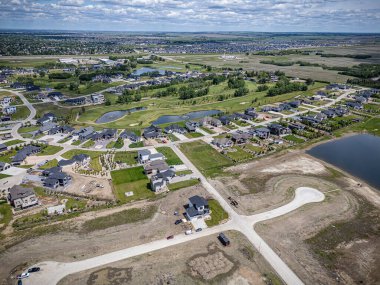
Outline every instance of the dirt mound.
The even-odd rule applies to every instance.
[[[188,262],[191,270],[191,274],[194,276],[199,276],[206,280],[210,280],[214,278],[218,275],[226,273],[230,271],[234,267],[234,263],[227,258],[221,251],[214,252],[216,253],[200,256],[195,258]]]

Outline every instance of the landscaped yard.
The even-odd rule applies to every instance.
[[[219,224],[222,221],[226,219],[228,219],[228,213],[224,211],[224,210],[221,206],[217,200],[211,199],[212,200],[208,200],[208,202],[211,212],[211,219],[205,221],[208,227],[215,226]]]
[[[166,157],[166,161],[168,165],[180,165],[184,163],[181,160],[170,147],[159,147],[155,149]]]
[[[0,153],[0,161],[3,162],[7,163],[11,163],[12,159],[13,156],[17,154],[16,150],[11,150],[6,152]]]
[[[129,165],[133,165],[137,164],[137,152],[135,151],[128,151],[124,152],[116,152],[115,156],[114,157],[114,161],[117,162],[125,163]]]
[[[306,141],[294,135],[288,135],[283,137],[285,140],[291,141],[295,143],[301,143]]]
[[[94,171],[102,171],[102,166],[99,160],[100,155],[101,157],[102,152],[93,151],[89,150],[85,150],[73,149],[61,155],[62,157],[66,159],[70,159],[74,156],[80,154],[86,154],[90,156],[91,157],[90,166]]]
[[[123,139],[119,138],[115,141],[111,141],[107,144],[106,148],[111,149],[109,148],[114,148],[119,149],[123,147],[124,146],[124,142]]]
[[[195,142],[185,143],[180,145],[181,149],[184,153],[204,175],[210,177],[219,175],[223,173],[223,168],[233,165],[233,162],[218,152],[216,150],[206,143],[201,141],[193,141]]]
[[[36,154],[38,156],[43,156],[52,155],[62,150],[63,148],[64,147],[49,145],[47,145],[47,146],[43,148],[41,152]]]
[[[57,166],[58,164],[58,163],[57,159],[54,159],[47,162],[47,163],[39,167],[39,168],[43,170],[46,169]]]
[[[145,146],[143,145],[145,144],[141,141],[139,142],[133,143],[129,145],[129,148],[137,148]]]
[[[4,143],[6,146],[10,146],[22,143],[24,142],[23,140],[15,139]]]
[[[30,112],[30,110],[25,106],[18,106],[16,107],[16,111],[15,113],[11,115],[12,120],[21,120],[25,119],[29,116]]]
[[[95,145],[95,142],[94,141],[90,139],[90,140],[87,141],[80,146],[86,148],[87,148],[91,147]]]
[[[202,137],[203,135],[203,134],[196,132],[189,132],[184,135],[188,138],[195,138]]]
[[[187,180],[175,183],[172,183],[168,185],[168,189],[171,191],[174,191],[183,188],[188,187],[199,184],[201,182],[197,179],[189,179],[191,180]]]
[[[149,185],[150,185],[149,180],[145,174],[142,166],[118,170],[116,170],[111,172],[111,175],[114,188],[114,193],[116,197],[120,202],[124,203],[137,200],[145,199],[154,197],[156,195],[150,190]],[[124,194],[127,192],[133,192],[133,195],[128,197]]]

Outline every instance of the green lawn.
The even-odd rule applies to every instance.
[[[202,137],[203,135],[203,134],[196,132],[189,132],[184,135],[188,138],[195,138]]]
[[[66,159],[70,159],[74,156],[80,154],[85,154],[89,155],[91,159],[90,164],[91,168],[95,171],[102,171],[102,166],[100,162],[99,158],[102,154],[102,152],[93,151],[89,150],[85,150],[73,149],[61,155],[62,157]]]
[[[230,149],[236,151],[230,151],[225,154],[227,156],[232,160],[235,162],[238,162],[247,160],[253,157],[252,156],[250,153],[249,153],[243,150],[241,147],[237,146],[234,146]]]
[[[228,213],[224,211],[224,210],[221,206],[217,200],[211,199],[213,200],[208,200],[208,202],[211,212],[211,219],[205,221],[208,227],[219,225],[220,222],[226,219],[228,219]]]
[[[78,140],[76,140],[72,142],[71,145],[78,146],[84,141]]]
[[[25,127],[22,127],[18,129],[19,134],[20,133],[24,133],[33,132],[39,130],[40,127],[38,126],[29,126]]]
[[[124,142],[123,139],[120,138],[115,141],[111,141],[107,144],[106,148],[110,149],[113,148],[119,149],[123,147],[124,146]]]
[[[12,212],[11,207],[7,202],[2,200],[0,204],[0,226],[1,224],[0,228],[2,228],[8,225],[12,218]]]
[[[58,141],[58,143],[64,143],[72,139],[72,138],[70,135]]]
[[[282,137],[286,140],[291,141],[295,143],[301,143],[306,141],[302,139],[298,137],[297,137],[294,135],[289,135]]]
[[[43,170],[46,169],[57,166],[58,164],[58,163],[57,159],[54,159],[47,162],[47,163],[39,167],[39,168]]]
[[[89,232],[93,231],[100,230],[125,224],[134,223],[148,219],[152,218],[157,211],[157,206],[150,206],[143,208],[134,208],[125,210],[106,216],[97,218],[87,221],[83,224],[82,229],[85,232]]]
[[[0,154],[0,161],[3,162],[7,163],[11,163],[12,159],[13,156],[16,155],[17,151],[15,150],[8,150],[8,151],[1,153]]]
[[[176,174],[177,176],[184,175],[192,174],[193,172],[190,170],[183,170],[181,171],[177,171]]]
[[[17,105],[16,110],[17,108],[16,113],[12,114],[11,116],[12,120],[21,120],[25,119],[29,116],[30,112],[29,108],[25,106],[18,106]]]
[[[4,174],[0,173],[0,179],[5,179],[3,178],[11,177],[11,175]]]
[[[262,151],[262,148],[259,146],[254,145],[250,144],[246,144],[244,147],[244,148],[256,153],[258,153]]]
[[[144,145],[142,141],[134,143],[133,143],[129,145],[129,148],[137,148],[145,146]]]
[[[357,131],[365,131],[375,135],[380,136],[380,118],[378,117],[374,117],[358,124],[352,126],[352,130]]]
[[[159,147],[155,149],[166,157],[166,161],[168,165],[180,165],[184,163],[181,160],[170,147]]]
[[[112,171],[111,174],[113,185],[114,193],[117,199],[123,203],[138,200],[150,198],[154,197],[155,195],[149,188],[150,184],[149,180],[144,173],[144,170],[142,166],[131,168],[125,169]],[[125,192],[129,192],[132,191],[133,195],[129,197],[125,197]]]
[[[174,191],[183,188],[188,187],[199,184],[201,182],[197,179],[189,179],[191,180],[187,180],[175,183],[172,183],[168,185],[168,189],[171,191]]]
[[[218,152],[205,142],[199,141],[193,141],[195,142],[185,143],[180,145],[181,149],[184,153],[205,176],[210,177],[220,175],[223,173],[223,168],[233,165],[233,162]]]
[[[25,141],[17,139],[16,139],[3,143],[7,146],[10,146],[22,143],[26,142]]]
[[[202,126],[202,127],[199,128],[201,129],[209,134],[213,134],[216,133],[212,130],[208,128]]]
[[[89,148],[95,145],[95,142],[94,141],[90,139],[90,140],[87,141],[80,146],[84,148]]]
[[[44,147],[40,153],[37,153],[37,156],[43,156],[52,155],[62,150],[63,148],[64,147],[50,145],[46,145],[48,146]]]
[[[123,163],[127,163],[129,165],[133,165],[137,163],[137,152],[135,151],[130,151],[126,152],[116,152],[115,156],[114,157],[114,161]]]

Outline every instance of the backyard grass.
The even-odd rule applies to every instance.
[[[9,175],[0,173],[0,179],[5,179],[3,178],[12,177]]]
[[[209,207],[211,211],[211,219],[205,221],[208,227],[219,225],[220,222],[226,219],[228,219],[228,213],[224,211],[224,210],[221,206],[217,200],[211,199],[212,200],[208,200]]]
[[[24,142],[23,140],[16,139],[3,143],[7,146],[10,146],[22,143],[24,143]]]
[[[87,148],[91,147],[95,145],[95,142],[94,141],[90,139],[90,140],[87,141],[80,146],[86,148]]]
[[[7,202],[2,200],[1,202],[0,200],[0,228],[3,228],[7,226],[11,220],[12,218],[12,212],[11,207]]]
[[[262,148],[259,146],[254,145],[250,144],[246,144],[244,147],[244,148],[256,153],[258,153],[262,151]]]
[[[184,135],[188,138],[195,138],[202,137],[203,135],[203,134],[196,132],[189,132]]]
[[[285,140],[291,141],[295,143],[302,143],[306,141],[294,135],[288,135],[283,137]]]
[[[116,152],[115,156],[114,157],[114,161],[128,164],[129,165],[133,165],[137,163],[136,159],[137,157],[137,152],[135,151],[129,151],[127,152]]]
[[[124,203],[136,200],[146,199],[154,197],[156,195],[150,190],[149,185],[150,185],[149,180],[144,173],[144,170],[142,166],[131,168],[125,169],[112,171],[111,174],[113,184],[113,188],[115,196],[120,202]],[[124,193],[132,191],[134,195],[127,197]]]
[[[177,176],[184,175],[192,174],[193,172],[190,170],[183,170],[181,171],[177,171],[176,174]]]
[[[3,162],[7,163],[11,163],[12,159],[13,156],[17,154],[16,150],[9,150],[9,151],[1,153],[0,154],[0,161]]]
[[[18,132],[21,133],[26,133],[33,132],[39,130],[40,127],[38,126],[24,126],[26,127],[22,127],[18,129]]]
[[[170,191],[174,191],[179,189],[196,185],[200,183],[201,182],[197,179],[191,179],[189,180],[181,181],[176,183],[172,183],[168,185],[168,188]]]
[[[16,107],[16,111],[15,113],[11,115],[12,120],[21,120],[25,119],[29,116],[30,112],[29,108],[25,106],[18,106]]]
[[[97,218],[87,221],[83,224],[82,229],[84,232],[88,232],[105,229],[111,227],[119,226],[120,225],[134,223],[148,219],[152,218],[157,211],[157,206],[150,206],[143,208],[134,208],[125,210],[106,216]]]
[[[243,150],[241,147],[237,146],[233,146],[232,148],[231,146],[231,150],[236,150],[234,151],[230,151],[225,154],[228,157],[233,161],[236,162],[244,161],[249,159],[253,156],[249,153]]]
[[[58,165],[58,163],[57,159],[54,159],[47,162],[47,163],[39,167],[40,169],[44,170],[49,168],[54,167]]]
[[[70,159],[74,156],[80,154],[85,154],[89,155],[91,159],[90,163],[90,167],[95,171],[102,171],[102,166],[100,162],[99,158],[102,154],[102,152],[93,151],[89,150],[85,150],[73,149],[61,155],[62,157],[66,159]]]
[[[120,138],[115,141],[111,141],[107,144],[106,148],[110,149],[113,148],[119,149],[123,147],[124,145],[124,141]]]
[[[80,140],[76,140],[72,142],[71,145],[78,146],[83,142]]]
[[[223,168],[233,165],[232,161],[225,157],[210,146],[206,143],[201,141],[194,141],[196,142],[185,143],[180,145],[181,149],[184,153],[206,177],[211,177],[223,174]]]
[[[134,143],[133,143],[129,145],[129,148],[137,148],[145,146],[144,145],[142,141]]]
[[[166,157],[166,161],[168,165],[182,165],[183,163],[181,160],[170,147],[159,147],[155,149]]]
[[[63,148],[64,147],[49,145],[47,145],[47,146],[43,148],[41,152],[36,154],[37,156],[41,156],[52,155],[62,150]]]

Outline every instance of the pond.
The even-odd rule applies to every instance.
[[[202,111],[196,111],[187,113],[183,115],[163,115],[153,122],[154,125],[179,122],[187,120],[203,118],[203,117],[216,115],[221,113],[221,111],[217,110],[204,110]]]
[[[147,108],[143,107],[137,107],[135,108],[130,108],[132,109],[114,111],[108,112],[104,114],[95,121],[95,123],[106,123],[114,121],[120,118],[129,113],[132,113],[138,111],[144,110]]]
[[[379,190],[380,190],[380,137],[367,134],[362,134],[348,137],[325,143],[314,147],[307,152],[307,153],[342,169],[352,175],[356,176]]]
[[[135,70],[132,74],[132,75],[137,76],[139,76],[145,73],[153,72],[158,71],[160,75],[165,75],[165,70],[159,69],[155,69],[147,67],[142,67],[142,68]]]

